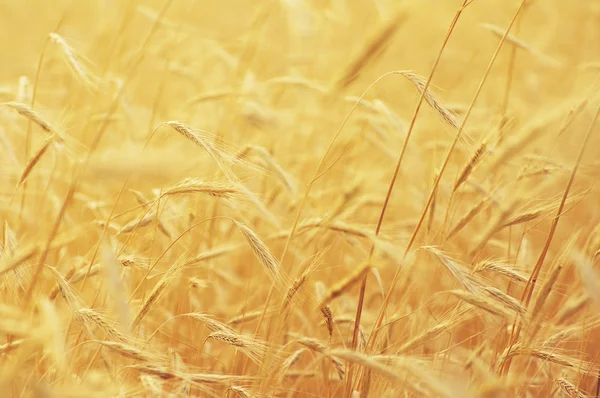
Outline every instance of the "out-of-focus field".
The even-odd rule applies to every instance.
[[[598,396],[600,381],[600,206],[600,127],[595,121],[600,103],[600,4],[596,1],[424,0],[420,1],[312,0],[249,1],[219,0],[91,0],[79,1],[1,0],[0,5],[0,163],[0,395],[15,397],[587,397]]]

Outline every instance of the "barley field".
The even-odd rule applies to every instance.
[[[600,3],[595,0],[376,0],[1,0],[0,9],[2,64],[0,71],[0,397],[450,397],[457,398],[546,397],[599,397],[600,385],[600,149]]]

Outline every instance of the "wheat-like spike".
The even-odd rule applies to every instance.
[[[217,331],[218,332],[212,332],[208,337],[209,339],[213,339],[223,341],[231,345],[242,348],[245,348],[246,346],[245,342],[234,334]]]
[[[328,355],[360,365],[390,380],[394,382],[402,382],[403,378],[401,373],[399,373],[392,368],[385,365],[373,357],[358,352],[342,349],[334,349],[327,351]]]
[[[195,383],[195,387],[199,387],[205,384],[220,384],[227,385],[231,383],[240,383],[247,382],[251,380],[248,376],[221,374],[195,373],[179,372],[166,367],[150,363],[144,363],[128,366],[128,368],[134,369],[144,373],[155,375],[165,380],[176,379],[187,381]]]
[[[493,235],[499,231],[505,222],[508,216],[516,204],[515,202],[511,202],[507,208],[501,208],[501,211],[497,213],[495,217],[491,219],[487,226],[481,234],[475,247],[469,254],[473,258],[478,252],[484,248]]]
[[[311,258],[310,261],[299,276],[297,277],[288,289],[284,301],[283,308],[287,308],[298,291],[304,284],[309,277],[316,269],[319,265],[325,251],[322,251],[317,255]]]
[[[248,322],[250,322],[259,318],[260,318],[263,313],[263,309],[253,311],[245,313],[232,318],[226,323],[229,325],[236,326]],[[266,311],[265,316],[270,316],[278,312],[278,309],[274,308],[271,308]]]
[[[136,200],[139,205],[146,206],[151,203],[143,193],[137,190],[131,189],[129,189],[129,193],[130,191],[134,196]]]
[[[278,371],[279,375],[279,379],[281,382],[286,375],[286,374],[289,370],[289,368],[293,366],[307,350],[307,348],[300,348],[292,353],[292,354],[285,359],[281,365],[281,366]]]
[[[50,36],[51,41],[59,45],[65,56],[68,65],[78,78],[88,86],[93,88],[97,88],[101,80],[96,76],[86,67],[79,61],[75,51],[66,41],[62,36],[57,33],[50,33],[49,38]]]
[[[297,193],[297,189],[296,184],[290,174],[282,168],[280,164],[276,160],[272,154],[265,148],[261,146],[251,145],[248,147],[258,153],[261,157],[275,172],[279,177],[283,184],[288,190],[293,197],[295,197]]]
[[[135,219],[122,226],[119,230],[119,234],[123,234],[130,233],[140,228],[150,225],[153,221],[157,219],[157,211],[152,211],[147,213],[140,219]]]
[[[598,372],[600,369],[598,365],[594,363],[574,358],[561,353],[556,349],[536,348],[524,348],[519,344],[515,344],[512,349],[508,351],[510,347],[502,354],[497,362],[502,363],[507,359],[516,356],[527,356],[539,359],[543,361],[571,368],[576,369],[583,374],[597,376]]]
[[[101,268],[101,264],[94,264],[89,270],[88,274],[88,267],[83,267],[78,270],[74,273],[68,278],[68,282],[72,285],[82,280],[86,275],[86,273],[88,277],[94,276],[98,274]],[[52,291],[48,297],[53,300],[60,291],[60,283]]]
[[[166,123],[170,126],[177,132],[195,144],[203,148],[211,157],[219,167],[224,174],[232,181],[236,181],[237,179],[233,173],[227,165],[227,161],[229,158],[225,153],[221,151],[206,138],[188,126],[178,121],[170,121]]]
[[[396,351],[399,354],[405,353],[421,345],[426,341],[434,338],[446,331],[447,332],[454,323],[451,319],[437,324],[423,333],[414,337],[405,343],[400,346]]]
[[[506,36],[506,41],[509,43],[530,53],[540,60],[546,64],[550,66],[557,67],[561,65],[559,61],[535,49],[528,44],[522,40],[517,38],[509,32]],[[488,23],[481,23],[480,26],[489,31],[493,33],[500,38],[505,37],[505,29],[496,26]]]
[[[23,339],[19,339],[0,345],[0,354],[7,354],[9,353],[13,350],[21,346],[22,344],[25,340]]]
[[[493,298],[501,304],[509,308],[519,314],[524,316],[527,311],[520,301],[513,297],[494,287],[490,286],[482,286],[482,288],[489,296]]]
[[[203,323],[213,332],[236,333],[231,327],[226,324],[214,319],[208,315],[201,313],[196,312],[192,313],[185,314],[186,315]]]
[[[342,315],[334,318],[332,322],[338,325],[349,325],[354,327],[355,323],[355,318],[352,316],[346,316]],[[366,339],[365,330],[363,325],[359,325],[359,333],[361,347],[366,345]],[[320,323],[325,325],[329,328],[327,324],[328,320],[326,319]]]
[[[347,277],[331,287],[319,304],[319,307],[322,308],[329,304],[332,301],[347,291],[359,281],[369,270],[371,266],[367,261],[354,269]]]
[[[582,336],[584,332],[592,330],[600,326],[600,319],[595,319],[595,320],[581,324],[576,324],[568,326],[564,326],[560,327],[559,331],[544,340],[542,345],[545,347],[555,347],[564,341],[575,341]]]
[[[298,343],[315,352],[322,354],[330,359],[334,365],[339,378],[343,380],[345,373],[344,363],[334,356],[328,355],[327,350],[328,347],[323,343],[316,339],[307,337],[303,337],[295,341]]]
[[[464,167],[459,177],[454,186],[453,190],[456,191],[460,186],[464,182],[465,182],[473,170],[478,164],[480,162],[487,151],[487,143],[483,142],[477,149],[469,161]]]
[[[469,293],[462,290],[452,290],[447,292],[457,297],[463,301],[473,306],[481,309],[492,314],[502,317],[506,319],[510,319],[514,316],[514,312],[509,310],[505,307],[500,305],[488,298],[474,294]]]
[[[244,398],[250,398],[250,394],[248,390],[244,388],[237,386],[231,386],[227,389],[233,392],[238,396]]]
[[[500,262],[494,261],[488,261],[486,260],[476,265],[475,272],[489,271],[494,272],[498,274],[503,275],[516,282],[523,283],[527,283],[528,277],[518,271],[507,265]]]
[[[313,351],[320,353],[324,353],[327,349],[327,345],[316,339],[307,337],[303,337],[295,341]]]
[[[178,276],[180,272],[183,268],[180,264],[174,263],[167,271],[155,286],[151,292],[142,305],[132,323],[132,328],[137,327],[141,321],[151,308],[160,298],[165,291],[169,283]]]
[[[10,271],[14,270],[25,262],[30,259],[38,253],[40,249],[38,245],[29,246],[22,250],[17,254],[8,259],[4,258],[2,259],[4,263],[0,270],[0,276]]]
[[[226,343],[237,348],[255,363],[260,365],[263,361],[266,354],[266,343],[253,338],[232,332],[224,331],[214,331],[206,339],[213,339],[225,342]]]
[[[18,83],[18,88],[16,96],[16,101],[23,103],[31,103],[31,82],[27,76],[20,76]]]
[[[199,104],[201,103],[229,98],[240,94],[230,90],[221,90],[223,91],[218,91],[205,93],[197,95],[189,99],[188,102],[191,105]]]
[[[556,382],[562,391],[570,398],[588,398],[588,395],[585,394],[578,389],[578,388],[565,378],[560,378],[556,380]]]
[[[90,323],[95,325],[106,333],[106,334],[111,340],[123,343],[131,342],[129,338],[119,331],[106,320],[104,318],[101,314],[94,310],[90,308],[82,308],[73,312],[79,320],[80,319],[88,329],[90,333],[90,338],[93,336],[89,327]]]
[[[220,182],[210,182],[204,181],[198,178],[186,178],[164,192],[161,196],[169,196],[181,194],[187,194],[200,193],[209,195],[215,197],[224,198],[228,199],[240,194],[239,188]]]
[[[273,255],[268,247],[258,236],[258,235],[245,225],[239,222],[234,220],[235,224],[245,237],[247,242],[262,266],[264,267],[270,277],[276,280],[280,279],[279,267],[279,263]]]
[[[330,339],[332,337],[333,333],[333,318],[331,310],[329,306],[325,305],[320,308],[320,310],[323,315],[325,319],[325,323],[327,327]]]
[[[557,324],[564,324],[569,320],[591,301],[591,297],[587,294],[583,294],[578,297],[574,297],[569,299],[562,307],[556,316]]]
[[[532,307],[531,313],[534,317],[538,318],[541,316],[542,308],[546,300],[550,294],[554,285],[558,279],[560,273],[563,267],[561,262],[557,261],[555,265],[550,272],[548,276],[545,280],[543,284],[540,288],[539,292],[534,301]]]
[[[429,87],[426,92],[425,89],[427,83],[427,79],[410,71],[400,73],[406,78],[415,86],[420,93],[424,93],[424,99],[443,121],[455,129],[459,129],[459,125],[454,114],[445,106],[442,103],[435,93]],[[472,139],[466,134],[464,134],[464,140],[472,141]]]
[[[16,102],[10,102],[3,104],[15,110],[20,114],[30,120],[36,124],[40,127],[48,134],[52,137],[56,137],[62,141],[62,136],[56,128],[50,123],[41,117],[37,110],[36,110],[31,106],[27,104]]]
[[[600,274],[597,270],[593,268],[592,263],[582,254],[573,250],[572,257],[577,265],[583,283],[590,297],[598,308],[600,308]]]
[[[308,349],[304,348],[300,348],[292,353],[283,363],[281,369],[282,373],[284,373],[299,360],[301,356]]]
[[[265,83],[269,85],[285,85],[301,87],[307,89],[315,91],[321,94],[325,94],[329,91],[325,86],[314,82],[310,80],[303,77],[295,76],[282,76],[269,79]]]
[[[145,352],[129,344],[121,342],[110,341],[102,340],[90,340],[90,342],[95,342],[125,357],[133,359],[138,361],[145,362],[156,362],[157,358],[156,356]]]
[[[59,290],[65,300],[73,312],[81,307],[81,303],[79,298],[71,286],[71,285],[57,269],[53,267],[46,265],[46,268],[50,270],[54,275],[58,283]]]
[[[146,392],[146,393],[150,394],[154,396],[162,396],[164,393],[162,382],[155,376],[145,375],[140,376],[140,381]]]
[[[21,186],[21,185],[29,175],[33,169],[35,167],[47,150],[52,142],[52,137],[45,139],[44,142],[31,158],[27,162],[22,172],[17,184],[17,188]]]
[[[465,267],[435,247],[427,246],[422,247],[436,256],[436,257],[445,267],[459,283],[473,294],[478,294],[478,288],[481,284],[471,275]]]
[[[447,234],[446,241],[452,237],[468,224],[483,208],[488,202],[488,198],[485,198],[480,201],[464,216],[460,219],[452,230]]]
[[[329,357],[332,362],[333,363],[337,373],[340,380],[340,381],[344,380],[345,373],[345,367],[343,362],[339,359],[333,356]]]
[[[381,52],[385,46],[389,43],[401,24],[402,19],[406,16],[401,12],[393,16],[366,44],[358,55],[345,69],[335,84],[334,90],[339,91],[349,86],[358,76],[361,71],[366,68],[369,62],[374,60],[377,54]]]

